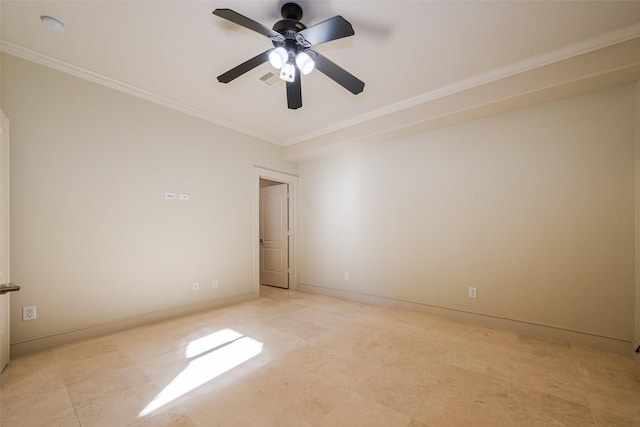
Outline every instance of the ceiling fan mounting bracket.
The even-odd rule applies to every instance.
[[[281,13],[282,17],[286,20],[300,21],[303,15],[302,9],[299,5],[295,3],[290,2],[284,4],[281,9]]]

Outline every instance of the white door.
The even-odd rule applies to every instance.
[[[289,270],[288,261],[289,257],[288,204],[288,184],[279,184],[260,188],[260,284],[285,288],[289,288]]]
[[[4,284],[10,282],[9,271],[9,121],[0,109],[0,284]],[[10,341],[9,334],[10,328],[9,324],[10,314],[10,293],[0,295],[0,373],[9,362],[9,351]]]

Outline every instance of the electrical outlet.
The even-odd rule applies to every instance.
[[[477,288],[475,287],[469,287],[468,290],[468,297],[471,298],[477,298]]]
[[[219,279],[215,278],[213,279],[212,280],[212,288],[217,288],[218,286],[218,280]]]
[[[24,307],[23,308],[23,315],[22,320],[24,321],[35,320],[37,316],[37,307],[35,306],[26,306]]]
[[[193,282],[193,291],[198,291],[199,289],[199,282]]]
[[[350,273],[348,272],[344,272],[344,275],[343,276],[345,281],[351,280],[350,279]]]

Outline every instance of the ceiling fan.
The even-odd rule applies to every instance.
[[[272,29],[265,26],[230,9],[214,9],[213,14],[261,34],[271,39],[274,47],[261,53],[217,77],[218,81],[222,83],[228,83],[256,67],[268,61],[276,68],[280,70],[280,78],[286,82],[288,109],[299,109],[302,105],[301,82],[300,74],[308,74],[315,68],[354,94],[362,92],[365,86],[363,82],[342,68],[319,53],[310,48],[315,45],[350,36],[355,34],[351,24],[339,15],[309,27],[299,22],[303,14],[300,6],[294,3],[285,3],[281,9],[282,19],[275,24]]]

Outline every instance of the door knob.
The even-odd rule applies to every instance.
[[[20,286],[16,285],[12,283],[7,283],[9,284],[4,284],[0,285],[0,295],[3,294],[20,290]]]

